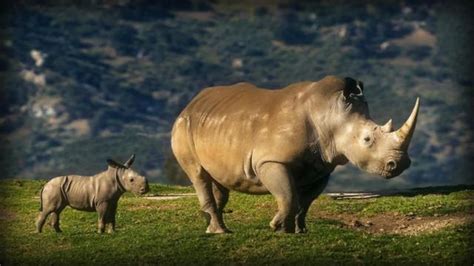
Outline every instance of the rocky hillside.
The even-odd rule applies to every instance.
[[[61,5],[62,1],[43,1],[43,5],[33,5],[26,0],[10,5],[2,17],[2,41],[0,45],[0,74],[3,85],[0,109],[0,139],[2,177],[44,178],[70,172],[88,174],[104,169],[106,157],[125,160],[132,152],[137,153],[137,167],[155,181],[181,183],[183,178],[170,154],[169,132],[175,117],[191,98],[201,89],[208,86],[246,81],[265,87],[276,88],[301,80],[317,80],[329,74],[354,77],[363,81],[372,116],[380,124],[392,117],[398,127],[408,115],[417,95],[422,98],[422,108],[411,152],[414,161],[411,168],[401,177],[389,182],[348,167],[338,169],[330,186],[335,189],[382,188],[422,185],[466,183],[470,176],[467,162],[472,160],[473,140],[468,115],[473,96],[472,55],[470,39],[473,35],[471,13],[473,7],[463,4],[421,3],[417,2],[376,4],[363,1],[352,4],[290,4],[286,1],[270,1],[260,5],[243,2],[237,5],[226,1],[186,1],[175,3],[168,1],[152,4],[142,1],[90,1],[96,4]]]

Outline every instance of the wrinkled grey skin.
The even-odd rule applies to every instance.
[[[370,117],[367,103],[364,99],[362,82],[349,78],[341,79],[331,75],[317,82],[303,82],[292,84],[283,89],[271,90],[262,89],[247,83],[207,88],[200,92],[181,113],[173,126],[171,142],[173,153],[195,188],[202,210],[208,218],[207,233],[222,233],[229,232],[223,221],[222,212],[228,200],[230,190],[253,194],[272,193],[278,204],[278,212],[269,225],[277,231],[302,233],[306,231],[305,216],[310,205],[324,189],[330,175],[337,166],[350,162],[363,170],[389,178],[397,176],[409,167],[408,147],[415,128],[419,105],[418,99],[409,118],[400,129],[394,131],[390,121],[382,126],[373,122]]]
[[[149,191],[148,183],[145,177],[140,175],[130,168],[136,155],[132,155],[130,159],[122,165],[112,160],[107,160],[108,165],[108,169],[105,171],[93,176],[83,176],[73,175],[56,177],[52,179],[43,187],[40,197],[41,202],[40,213],[37,219],[36,224],[37,232],[41,232],[46,219],[49,214],[52,214],[52,225],[56,232],[61,232],[59,224],[59,217],[62,210],[67,206],[84,211],[98,211],[98,232],[103,233],[107,224],[111,225],[109,229],[110,233],[115,231],[115,218],[118,201],[122,194],[127,191],[136,194],[143,194]]]

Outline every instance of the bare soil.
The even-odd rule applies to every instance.
[[[12,212],[5,209],[1,209],[0,207],[0,220],[14,220],[16,217],[15,213]]]
[[[370,217],[359,217],[353,214],[335,214],[320,212],[319,211],[318,218],[332,220],[339,222],[341,227],[349,228],[375,234],[389,234],[412,235],[416,235],[436,232],[447,227],[461,225],[474,222],[474,213],[457,213],[441,215],[427,216],[417,216],[416,214],[410,213],[406,215],[395,213],[378,214]]]

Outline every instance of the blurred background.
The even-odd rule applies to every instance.
[[[366,95],[373,119],[381,125],[391,117],[398,128],[408,116],[418,95],[422,101],[418,125],[410,150],[413,165],[399,177],[391,180],[367,174],[351,166],[338,167],[333,174],[328,189],[336,191],[394,189],[425,186],[472,184],[473,141],[472,130],[472,109],[474,80],[472,43],[474,10],[472,3],[432,1],[340,1],[201,1],[195,0],[173,1],[94,0],[72,1],[56,0],[24,1],[3,4],[1,20],[0,66],[1,88],[0,117],[0,178],[44,178],[71,173],[90,174],[106,169],[106,158],[125,161],[133,153],[138,154],[135,167],[155,182],[174,184],[188,184],[171,153],[169,140],[172,123],[182,109],[202,88],[245,81],[267,88],[280,88],[297,81],[322,79],[325,75],[351,76],[364,82]]]

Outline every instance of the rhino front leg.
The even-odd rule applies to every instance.
[[[110,203],[110,205],[109,210],[107,214],[107,219],[106,223],[110,223],[110,226],[108,230],[108,233],[114,233],[115,231],[116,218],[116,214],[118,203],[119,202],[117,202]]]
[[[104,202],[97,205],[96,210],[98,214],[98,233],[103,233],[105,230],[106,221],[106,217],[109,206],[109,204],[105,202]]]
[[[279,163],[268,162],[262,165],[259,171],[259,178],[263,184],[276,199],[278,207],[278,211],[270,223],[271,228],[278,232],[295,233],[295,217],[298,207],[298,202],[293,180],[285,166]]]
[[[300,205],[299,203],[300,208],[296,216],[296,233],[307,233],[306,225],[305,221],[307,212],[309,208],[312,203],[322,192],[325,188],[327,184],[329,179],[329,175],[328,175],[317,182],[307,187],[301,188],[299,189],[300,201]]]

